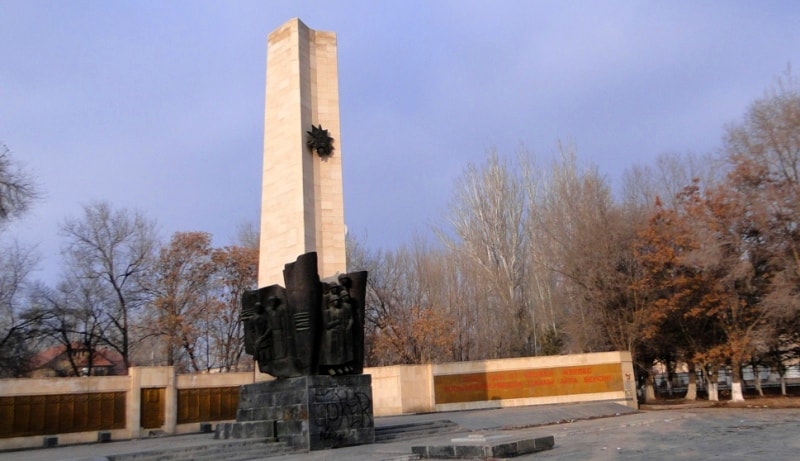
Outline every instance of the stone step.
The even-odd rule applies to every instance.
[[[405,455],[400,455],[381,458],[380,461],[416,461],[420,459],[420,455],[416,454],[403,454]]]
[[[283,442],[273,442],[261,447],[253,446],[247,449],[233,452],[229,451],[215,452],[192,457],[192,461],[217,461],[221,460],[228,461],[245,461],[276,456],[280,456],[296,452],[296,450]]]
[[[375,443],[382,443],[426,437],[439,434],[446,434],[464,430],[455,423],[449,420],[438,420],[433,421],[377,427],[375,427]]]
[[[271,455],[284,454],[298,451],[293,447],[292,447],[285,442],[270,442],[260,446],[254,445],[244,449],[235,451],[227,451],[221,452],[226,456],[213,458],[216,460],[223,459],[228,460],[233,459],[234,456],[237,457],[254,454],[264,457],[267,455]]]
[[[528,437],[515,437],[510,434],[485,435],[481,434],[472,434],[465,437],[453,438],[450,443],[445,445],[413,446],[412,452],[419,455],[423,459],[487,459],[512,458],[554,448],[554,436]]]
[[[107,456],[108,461],[172,461],[209,460],[242,461],[281,455],[296,451],[283,442],[276,442],[272,440],[264,440],[248,439],[229,442],[215,442],[210,440],[208,444],[183,447],[168,448],[131,453],[112,455]]]
[[[276,422],[273,420],[262,420],[258,421],[247,421],[239,422],[219,423],[216,427],[214,434],[214,439],[247,439],[251,438],[262,439],[275,437],[275,426]]]

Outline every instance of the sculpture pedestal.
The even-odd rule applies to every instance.
[[[371,375],[346,375],[342,376],[306,376],[254,383],[241,388],[236,423],[224,423],[217,426],[215,438],[235,438],[274,437],[300,450],[316,450],[374,443],[374,424],[372,402]]]

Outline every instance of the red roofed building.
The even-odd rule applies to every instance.
[[[127,375],[121,354],[113,350],[105,348],[97,348],[92,351],[80,342],[72,342],[70,346],[60,345],[49,348],[35,355],[31,361],[30,377],[53,377],[90,376]]]

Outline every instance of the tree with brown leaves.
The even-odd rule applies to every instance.
[[[209,295],[209,286],[214,270],[210,234],[202,232],[178,232],[173,235],[168,245],[161,248],[154,272],[155,276],[151,287],[153,298],[150,308],[148,324],[154,333],[163,339],[165,364],[169,366],[177,366],[184,371],[191,370],[196,372],[205,369],[205,361],[200,359],[204,349],[202,324],[213,304]]]
[[[369,366],[430,363],[452,360],[456,343],[455,318],[449,312],[452,292],[448,292],[447,277],[454,268],[443,255],[435,251],[418,239],[413,248],[403,247],[396,252],[367,251],[362,243],[349,236],[348,243],[348,270],[367,270],[369,274],[366,300],[365,351],[366,360]]]
[[[667,364],[672,360],[679,360],[688,364],[690,381],[686,399],[692,400],[696,397],[695,364],[703,360],[708,349],[717,346],[720,336],[711,313],[717,309],[722,300],[714,277],[696,263],[697,252],[701,244],[697,239],[697,230],[682,206],[697,199],[698,187],[692,186],[683,192],[676,208],[664,208],[658,199],[647,228],[638,233],[635,251],[636,259],[641,269],[640,276],[634,281],[635,289],[642,297],[645,307],[641,312],[641,341],[669,346],[656,348],[656,359]]]
[[[253,369],[252,357],[244,354],[244,336],[243,327],[240,317],[242,296],[245,291],[257,289],[258,249],[252,246],[230,246],[214,250],[212,257],[215,270],[213,281],[213,295],[215,302],[211,304],[205,327],[208,332],[213,348],[212,360],[214,368],[224,371],[241,371]]]

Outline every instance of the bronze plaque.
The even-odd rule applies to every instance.
[[[178,389],[178,424],[235,419],[238,406],[239,386],[224,387],[189,389]]]
[[[109,393],[63,394],[5,397],[0,397],[0,438],[55,434],[106,429],[117,429],[125,427],[126,413],[126,392],[111,392]]]
[[[101,420],[102,405],[101,404],[100,393],[93,393],[88,395],[88,401],[87,421],[86,428],[89,430],[98,430],[102,427]]]
[[[73,423],[75,427],[88,427],[89,416],[89,398],[88,394],[80,394],[74,396],[73,400],[74,404],[74,408]],[[124,395],[121,391],[119,394]]]
[[[15,397],[14,408],[14,433],[27,435],[31,433],[30,426],[31,417],[32,413],[31,402],[32,397],[28,396],[20,396]]]
[[[31,430],[38,432],[42,431],[46,434],[58,434],[59,430],[60,402],[59,395],[49,395],[45,396],[38,396],[32,397],[31,414]]]
[[[68,428],[77,427],[75,423],[75,414],[74,410],[75,406],[75,396],[71,395],[59,395],[59,413],[58,417],[59,425],[59,429],[58,433],[65,432]]]
[[[14,397],[0,397],[0,438],[5,437],[11,437],[14,431]]]
[[[141,391],[141,427],[145,429],[157,429],[164,425],[165,417],[165,388],[143,388]]]

